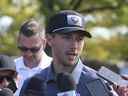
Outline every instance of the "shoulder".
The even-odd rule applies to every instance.
[[[81,73],[82,77],[83,77],[87,80],[91,81],[90,80],[100,79],[101,78],[97,75],[97,71],[87,66],[83,65],[82,74]]]
[[[52,61],[52,57],[46,56],[48,55],[44,52],[42,56],[42,58],[39,65],[40,67],[40,68],[44,69],[50,65]]]
[[[98,83],[95,85],[99,85],[100,87],[100,85],[104,86],[107,91],[109,91],[109,87],[108,89],[109,85],[107,85],[107,83],[104,79],[100,78],[97,74],[97,71],[85,65],[84,64],[82,75],[81,77],[83,78],[83,81],[84,79],[87,84],[92,83],[93,84]],[[93,86],[95,86],[94,84]]]
[[[49,73],[49,70],[50,66],[42,70],[38,73],[35,75],[34,76],[43,80],[47,80],[46,79]]]
[[[52,61],[52,57],[48,56],[44,51],[43,54],[42,59],[48,62],[51,62]]]
[[[83,72],[85,72],[96,75],[97,71],[90,67],[84,65],[83,70]]]

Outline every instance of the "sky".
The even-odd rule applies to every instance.
[[[112,36],[118,34],[116,33],[126,34],[124,33],[128,32],[128,27],[125,25],[121,25],[123,26],[118,26],[110,28],[98,26],[93,27],[90,31],[93,37],[101,37],[107,39],[108,39]],[[85,20],[85,24],[89,22],[96,22],[96,20],[95,16],[91,15],[86,15],[84,19]]]
[[[7,16],[2,16],[0,19],[0,31],[1,35],[2,33],[7,31],[13,22],[13,19],[11,17]]]
[[[116,35],[117,33],[126,34],[124,33],[128,32],[128,27],[126,26],[116,26],[118,27],[114,27],[110,29],[109,29],[105,27],[95,27],[91,29],[92,36],[95,37],[102,37],[106,39],[108,39],[112,36]]]
[[[103,27],[95,27],[93,28],[92,28],[91,32],[93,37],[102,37],[106,39],[108,39],[112,36],[112,32],[108,29]]]

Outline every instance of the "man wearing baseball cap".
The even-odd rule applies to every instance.
[[[60,12],[54,16],[50,18],[47,26],[46,27],[46,33],[51,33],[49,34],[56,33],[66,33],[77,32],[75,31],[83,33],[83,35],[84,35],[90,38],[91,36],[91,34],[90,33],[86,31],[84,27],[87,27],[83,24],[85,23],[84,20],[83,16],[80,14],[74,11],[73,11],[67,10],[69,11],[64,11]]]
[[[46,32],[48,43],[51,47],[52,51],[53,60],[50,66],[39,73],[40,74],[35,75],[43,80],[46,84],[46,88],[44,88],[46,92],[45,91],[46,96],[113,96],[110,90],[104,82],[99,78],[94,70],[88,67],[83,64],[80,58],[80,55],[82,51],[82,50],[87,37],[88,38],[92,37],[90,33],[86,30],[86,25],[84,25],[84,18],[82,15],[75,11],[71,10],[64,10],[66,11],[62,11],[52,16],[49,20],[46,27]],[[72,80],[66,78],[71,78],[63,74],[68,74],[74,79]],[[25,86],[23,90],[27,90],[25,88]],[[76,87],[72,87],[74,86],[74,83]],[[30,82],[29,80],[26,82]],[[121,95],[119,96],[123,96],[125,95]],[[62,76],[59,75],[61,74]]]
[[[16,84],[14,79],[16,79],[17,72],[16,71],[15,64],[12,58],[6,55],[0,55],[0,89],[8,88],[12,90],[14,92],[15,92],[17,88],[16,89]]]

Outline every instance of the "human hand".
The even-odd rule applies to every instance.
[[[114,90],[116,91],[119,96],[128,96],[128,86],[126,87],[117,86],[115,87],[114,85]]]
[[[115,91],[116,91],[119,96],[128,96],[128,85],[124,86],[120,86],[114,85],[113,87]],[[128,80],[128,77],[126,76],[122,76],[123,79]]]

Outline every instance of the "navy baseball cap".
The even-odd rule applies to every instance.
[[[85,29],[84,22],[85,24],[84,19],[84,17],[79,13],[75,11],[71,10],[63,10],[65,11],[60,11],[60,12],[52,16],[49,20],[46,27],[46,33],[66,33],[79,31],[77,32],[83,32],[85,35],[86,36],[90,38],[91,37],[92,37],[90,33],[87,31]]]

